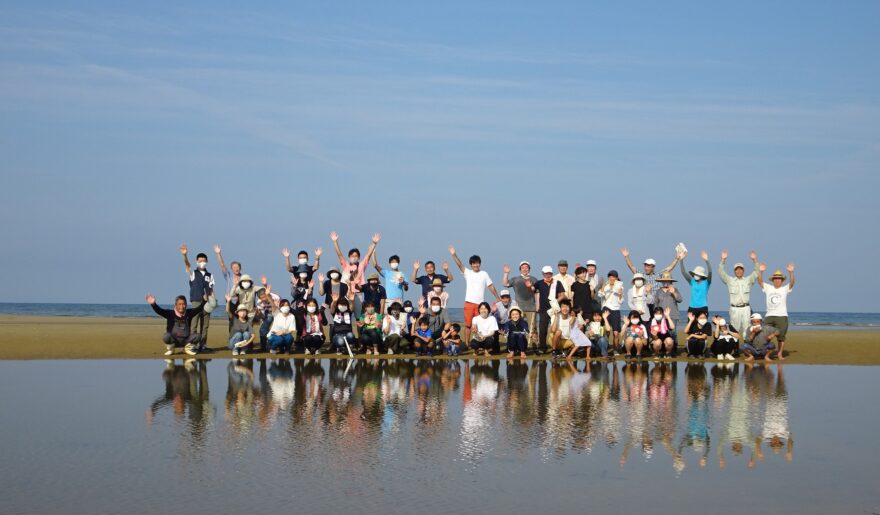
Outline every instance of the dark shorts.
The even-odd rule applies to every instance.
[[[706,314],[708,317],[709,311],[709,309],[706,305],[706,307],[689,307],[688,310],[689,313],[694,313],[695,317],[702,313],[702,314]]]
[[[611,327],[613,332],[621,332],[621,314],[620,310],[613,310],[615,311],[610,311],[608,317],[608,321]]]
[[[785,338],[787,331],[789,323],[788,322],[788,317],[776,316],[769,316],[765,318],[765,324],[773,327],[779,332],[777,339],[779,341],[785,341]]]

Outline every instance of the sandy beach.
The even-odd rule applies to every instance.
[[[5,336],[0,343],[0,359],[7,360],[56,359],[140,359],[163,358],[164,348],[160,340],[164,328],[163,321],[145,318],[102,318],[80,317],[0,316],[0,330]],[[800,330],[790,332],[786,348],[786,363],[807,364],[880,365],[880,331],[868,330]],[[226,346],[226,323],[224,319],[215,319],[209,333],[209,346],[216,351],[200,357],[215,358],[232,357]]]

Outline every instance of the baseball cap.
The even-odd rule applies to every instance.
[[[505,289],[504,289],[499,292],[499,296],[501,297],[506,296],[510,296],[510,294],[509,290]]]
[[[762,320],[762,316],[758,313],[755,313],[751,315],[750,319],[753,320]]]
[[[597,266],[596,261],[591,259],[587,261],[585,266],[591,266],[589,265],[596,266]]]
[[[656,261],[652,258],[649,258],[644,261],[645,266],[646,265],[656,265]]]
[[[523,265],[528,265],[531,269],[531,266],[529,262],[527,261],[521,261],[518,266],[521,267]]]
[[[614,276],[615,278],[619,278],[618,272],[615,270],[610,270],[607,275],[610,277],[610,276]]]
[[[544,266],[542,269],[542,273],[544,274],[549,273],[553,274],[553,268],[550,266]]]
[[[746,269],[743,263],[741,262],[737,262],[734,266],[734,270],[738,268]]]

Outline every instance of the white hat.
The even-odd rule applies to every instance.
[[[589,265],[596,266],[597,266],[596,261],[591,259],[587,261],[585,266],[591,266]]]
[[[762,320],[762,316],[758,313],[755,313],[751,315],[750,319],[753,320]]]
[[[722,318],[721,318],[717,320],[716,325],[720,327],[721,326],[726,326],[727,324],[726,320]]]
[[[644,261],[645,266],[646,265],[655,265],[656,267],[656,262],[654,259],[650,258],[649,258]]]
[[[692,270],[691,269],[690,274],[695,277],[709,278],[704,267],[702,266],[697,266]]]
[[[636,273],[633,277],[632,282],[634,282],[638,279],[644,280],[644,275],[640,273]]]
[[[542,269],[542,274],[551,273],[552,275],[553,271],[553,268],[550,266],[544,266]]]
[[[531,266],[529,262],[527,261],[522,261],[519,263],[519,267],[520,267],[525,264],[526,265],[528,265],[531,269]]]
[[[510,296],[510,294],[509,290],[505,289],[504,289],[499,292],[499,296],[501,297],[506,296]]]

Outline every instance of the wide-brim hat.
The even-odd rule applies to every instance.
[[[645,279],[644,275],[640,273],[635,273],[632,279],[632,283],[639,279],[643,280]]]
[[[367,276],[367,280],[379,280],[379,276],[376,272],[372,273]]]
[[[244,274],[240,277],[239,282],[240,283],[246,281],[247,281],[254,282],[249,274]]]
[[[520,315],[522,315],[522,311],[519,307],[515,306],[513,307],[511,307],[508,312],[508,315],[514,311],[516,311],[520,313]]]
[[[338,269],[334,268],[330,268],[327,273],[327,277],[330,278],[330,275],[334,273],[334,272],[341,276],[342,276],[341,272]]]
[[[673,278],[671,273],[667,272],[663,272],[660,277],[655,280],[658,282],[677,282],[677,280]]]
[[[706,271],[704,267],[702,266],[698,266],[689,272],[692,276],[696,277],[698,276],[703,278],[707,278],[708,276]]]
[[[785,280],[786,276],[784,274],[781,270],[776,270],[771,277],[771,280],[774,279],[778,278],[784,280]]]
[[[444,287],[444,283],[443,283],[442,279],[438,278],[434,278],[431,285],[433,287]]]

